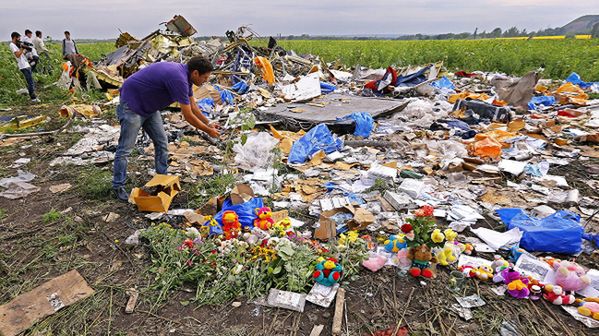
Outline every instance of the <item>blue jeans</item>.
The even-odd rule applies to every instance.
[[[25,69],[20,69],[20,70],[23,74],[27,83],[27,88],[29,95],[31,99],[35,99],[36,97],[35,91],[34,88],[34,83],[32,75],[32,71],[31,68],[23,68]]]
[[[126,104],[122,102],[117,106],[117,114],[121,127],[120,135],[114,161],[113,178],[113,188],[124,187],[127,175],[127,160],[135,144],[140,128],[146,132],[152,140],[155,148],[155,169],[158,174],[166,174],[168,166],[168,142],[160,112],[157,111],[146,117],[140,115],[130,110]]]

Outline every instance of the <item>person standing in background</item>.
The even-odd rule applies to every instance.
[[[33,40],[33,44],[38,53],[38,55],[41,54],[45,54],[49,59],[49,51],[45,45],[44,41],[43,40],[43,35],[41,31],[37,30],[35,33],[35,37],[31,40]]]
[[[33,35],[31,30],[27,29],[24,31],[25,35],[22,39],[22,43],[23,42],[28,46],[29,46],[31,50],[26,52],[26,57],[31,67],[31,72],[36,72],[36,67],[39,60],[39,56],[37,51],[33,43],[32,36]]]
[[[67,59],[68,56],[74,54],[78,54],[78,51],[77,46],[75,41],[71,39],[71,36],[69,31],[65,31],[64,33],[65,39],[62,40],[62,54],[64,59]]]
[[[25,55],[28,47],[24,45],[20,40],[21,36],[18,32],[12,32],[11,35],[11,41],[9,46],[17,62],[18,68],[23,74],[27,83],[27,87],[30,98],[33,103],[39,103],[40,101],[37,97],[35,93],[34,84],[30,64],[29,64]]]

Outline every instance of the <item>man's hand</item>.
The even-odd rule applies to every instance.
[[[213,122],[207,125],[210,127],[216,129],[221,129],[221,128],[220,124],[216,122]]]
[[[206,131],[207,134],[213,138],[218,138],[220,135],[219,131],[216,128],[212,127]]]

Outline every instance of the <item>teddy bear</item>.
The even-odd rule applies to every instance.
[[[223,213],[222,217],[223,229],[225,240],[227,240],[238,237],[241,230],[241,225],[238,216],[233,210],[228,210]]]
[[[406,247],[407,247],[407,243],[403,236],[401,235],[392,235],[384,242],[386,251],[392,253],[396,253],[400,250]]]
[[[494,255],[494,260],[491,265],[492,270],[496,273],[499,273],[510,266],[509,262],[505,260],[502,256],[498,255]]]
[[[340,279],[343,273],[342,267],[338,261],[334,258],[330,258],[326,259],[322,257],[317,260],[316,270],[313,273],[313,277],[314,281],[318,283],[328,287],[332,286],[337,283]]]
[[[482,281],[486,281],[492,279],[493,277],[493,273],[492,268],[486,265],[482,265],[475,270],[475,274],[478,279]]]
[[[553,266],[556,273],[555,283],[560,286],[566,291],[578,291],[583,289],[588,286],[591,282],[590,278],[586,274],[585,270],[579,265],[573,262],[565,261],[554,261]]]
[[[590,317],[596,320],[599,320],[599,298],[586,298],[582,300],[577,300],[577,302],[581,304],[578,308],[578,312],[582,315],[585,316]]]
[[[256,227],[265,231],[270,229],[274,223],[274,221],[272,218],[272,212],[270,208],[268,207],[260,207],[262,208],[257,208],[255,209],[255,213],[257,217],[259,217],[254,220],[254,227]]]
[[[566,294],[561,286],[557,285],[547,284],[545,288],[544,298],[550,302],[555,305],[566,305],[574,303],[575,299],[574,295]]]
[[[431,267],[431,261],[433,258],[430,248],[426,245],[421,245],[419,246],[410,248],[408,252],[408,256],[412,261],[411,267],[409,270],[410,276],[417,277],[421,276],[427,278],[434,278],[434,273]]]

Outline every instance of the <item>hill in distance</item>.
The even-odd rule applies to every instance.
[[[561,29],[563,30],[564,34],[573,33],[586,34],[590,34],[593,30],[594,26],[599,23],[599,15],[586,15],[578,18],[565,25]]]

